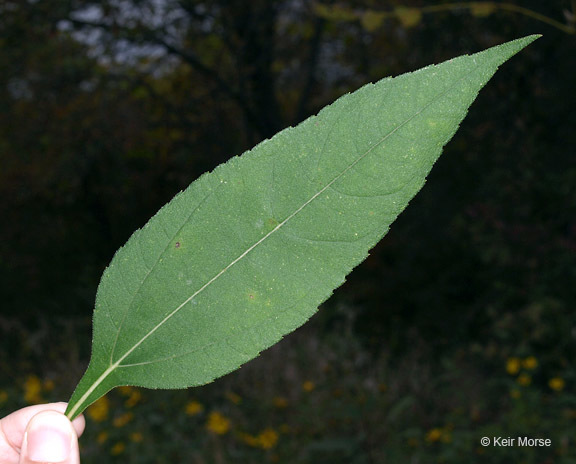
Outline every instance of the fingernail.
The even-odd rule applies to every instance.
[[[49,463],[65,462],[69,457],[71,452],[72,438],[72,428],[70,422],[64,415],[54,411],[46,411],[33,417],[28,426],[26,436],[26,449],[29,460],[38,462]]]

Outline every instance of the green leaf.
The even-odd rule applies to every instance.
[[[91,363],[69,402],[67,414],[71,419],[116,385],[134,385],[152,388],[182,388],[204,384],[235,369],[304,323],[344,280],[346,275],[367,256],[370,249],[384,236],[389,226],[425,182],[425,177],[462,120],[478,92],[491,77],[499,65],[538,37],[528,36],[471,56],[464,56],[397,77],[384,79],[343,97],[294,128],[288,128],[239,157],[234,158],[197,180],[167,204],[118,251],[103,275],[96,299]]]

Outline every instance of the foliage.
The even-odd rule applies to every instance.
[[[192,390],[156,391],[124,386],[111,392],[86,410],[87,429],[81,441],[83,462],[165,463],[177,461],[207,463],[316,462],[357,463],[436,462],[461,463],[464,455],[468,462],[524,462],[537,464],[549,460],[561,464],[570,464],[576,457],[574,443],[576,404],[573,387],[576,377],[573,366],[558,368],[552,363],[527,354],[508,355],[477,351],[466,346],[440,359],[431,359],[425,339],[399,362],[386,348],[376,355],[367,351],[354,335],[348,322],[323,332],[326,319],[319,317],[242,369],[212,384]],[[0,382],[0,414],[40,401],[59,400],[68,393],[58,380],[71,366],[61,365],[62,372],[47,364],[39,354],[40,364],[30,366],[30,375],[20,371],[17,382]],[[525,436],[551,438],[550,448],[482,447],[479,440],[485,436]],[[77,350],[81,347],[68,341],[64,347],[52,346],[52,350]],[[21,342],[37,338],[39,333],[25,332]],[[89,332],[88,324],[73,331]],[[31,358],[13,360],[18,366]]]

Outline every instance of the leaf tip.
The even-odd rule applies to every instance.
[[[498,67],[505,62],[518,53],[527,46],[542,36],[539,34],[534,34],[528,36],[513,40],[493,47],[478,53],[476,56],[485,56],[489,60],[493,60],[493,63]]]
[[[518,52],[542,36],[541,34],[533,34],[528,36],[511,41],[507,43],[503,44],[503,46],[507,45],[513,50],[512,55]]]
[[[540,38],[541,36],[542,38],[542,34],[534,34],[527,36],[522,39],[518,39],[521,40],[526,40],[526,45],[527,45]]]

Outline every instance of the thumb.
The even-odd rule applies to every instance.
[[[68,464],[80,464],[78,445],[78,437],[71,423],[66,416],[56,411],[47,410],[39,413],[32,417],[27,426],[22,446],[19,464],[57,463]]]

